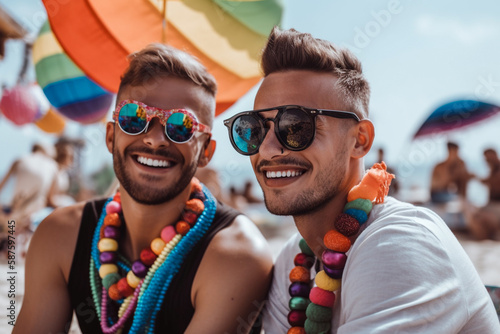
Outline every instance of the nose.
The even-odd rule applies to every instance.
[[[259,152],[258,152],[262,159],[269,160],[278,157],[283,156],[288,150],[284,147],[281,144],[276,136],[274,128],[275,126],[274,122],[270,121],[271,120],[266,120],[269,127],[268,131],[264,138],[262,143],[259,148]]]
[[[143,142],[150,147],[154,149],[161,147],[169,146],[170,142],[168,138],[165,133],[165,128],[160,122],[157,118],[153,118],[150,122],[147,130],[143,138]]]

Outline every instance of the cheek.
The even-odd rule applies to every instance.
[[[256,170],[256,166],[258,159],[258,154],[258,153],[251,156],[250,157],[250,161],[252,166],[255,172]]]
[[[112,147],[114,151],[116,150],[123,151],[128,145],[132,143],[134,138],[133,137],[125,134],[120,131],[115,131],[115,135],[113,138],[112,143]]]
[[[198,160],[200,157],[201,152],[203,147],[202,148],[202,143],[192,140],[187,143],[178,146],[179,150],[184,157],[188,160],[192,161],[193,160]]]

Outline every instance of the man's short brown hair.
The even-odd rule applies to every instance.
[[[128,67],[121,78],[121,81],[118,92],[118,97],[124,88],[128,86],[141,87],[148,87],[155,78],[176,77],[174,78],[186,79],[203,88],[211,96],[215,98],[217,90],[217,85],[215,79],[199,61],[193,56],[185,52],[160,43],[152,43],[141,50],[128,56],[130,62]],[[214,116],[215,110],[210,110],[211,115],[207,115],[211,126]]]
[[[298,32],[294,29],[284,30],[275,27],[270,34],[267,44],[263,52],[261,65],[265,76],[275,72],[281,72],[291,70],[307,70],[334,74],[338,79],[336,86],[347,108],[363,117],[368,117],[370,91],[370,87],[363,75],[361,64],[355,55],[346,49],[337,47],[332,43],[325,40],[314,38],[311,34]]]

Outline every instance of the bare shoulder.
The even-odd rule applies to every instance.
[[[263,305],[272,277],[273,262],[270,249],[265,239],[253,222],[241,214],[235,218],[231,225],[218,232],[211,241],[202,259],[194,280],[191,292],[191,300],[196,312],[186,332],[187,333],[247,333],[258,315]]]
[[[219,257],[243,257],[265,263],[268,262],[272,263],[271,251],[267,242],[260,231],[252,221],[247,217],[243,215],[239,215],[233,220],[232,224],[215,235],[206,252]]]
[[[70,206],[56,209],[46,218],[40,223],[31,240],[27,256],[28,264],[30,259],[41,257],[54,259],[61,269],[66,280],[68,279],[73,255],[77,240],[81,221],[82,214],[85,203],[83,202]]]
[[[14,333],[54,333],[67,332],[71,319],[72,310],[70,302],[70,297],[67,288],[69,273],[80,224],[84,203],[80,203],[73,206],[57,209],[43,221],[36,230],[31,240],[25,264],[25,291],[22,307],[14,329]]]
[[[194,285],[194,290],[201,286],[197,284],[202,282],[206,283],[217,276],[223,282],[228,283],[226,275],[235,278],[240,278],[244,281],[249,280],[259,280],[263,283],[267,281],[271,275],[273,263],[271,251],[267,242],[257,227],[250,219],[243,215],[239,215],[234,220],[231,225],[223,229],[216,234],[210,243],[205,253],[195,278]]]

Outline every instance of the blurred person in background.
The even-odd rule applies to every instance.
[[[465,163],[461,158],[459,154],[459,145],[453,142],[448,142],[447,145],[448,155],[446,159],[435,166],[432,173],[431,179],[430,194],[432,203],[441,204],[454,200],[458,198],[462,200],[466,200],[467,184],[475,175],[469,173]]]
[[[34,144],[30,154],[23,157],[15,161],[11,166],[9,170],[0,183],[0,190],[1,192],[11,177],[15,179],[10,204],[3,212],[8,218],[16,220],[16,227],[21,231],[31,229],[31,215],[45,208],[50,202],[50,197],[51,191],[58,174],[58,166],[53,157],[48,154],[49,149],[40,144]]]
[[[487,204],[483,207],[478,209],[473,215],[469,227],[471,234],[477,240],[488,239],[500,240],[500,160],[497,153],[494,149],[491,148],[484,150],[484,159],[490,170],[489,176],[486,178],[480,181],[489,188],[489,199]]]
[[[75,199],[69,194],[70,186],[70,179],[68,171],[74,165],[74,147],[71,140],[65,138],[61,138],[54,144],[56,153],[54,159],[57,165],[57,171],[53,181],[48,195],[46,207],[43,208],[30,215],[30,227],[34,232],[38,226],[55,208],[67,206],[75,203]]]
[[[66,206],[74,203],[75,201],[73,197],[69,195],[70,185],[70,177],[68,171],[73,167],[75,150],[71,141],[62,138],[55,144],[56,154],[55,161],[57,162],[58,168],[57,176],[51,190],[49,201],[49,206],[56,208],[57,207]]]

